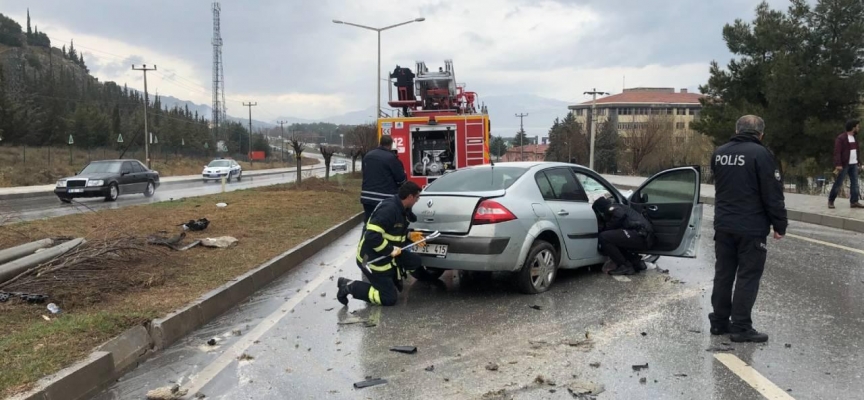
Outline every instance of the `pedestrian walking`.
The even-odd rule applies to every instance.
[[[732,342],[766,342],[769,336],[753,328],[751,313],[756,300],[767,255],[767,238],[773,226],[775,240],[780,240],[785,234],[788,223],[781,175],[771,152],[763,146],[761,141],[764,136],[764,122],[759,116],[747,115],[737,119],[736,133],[728,143],[717,148],[713,153],[711,167],[715,180],[715,250],[716,260],[713,292],[711,297],[713,312],[709,314],[711,335],[729,334]]]
[[[378,147],[368,152],[362,160],[362,170],[363,176],[360,199],[364,209],[364,233],[366,224],[371,216],[376,206],[383,200],[396,195],[400,187],[407,179],[404,168],[395,153],[391,151],[393,140],[390,135],[383,135],[380,139]]]
[[[859,183],[858,179],[860,168],[860,164],[858,158],[858,151],[859,147],[856,137],[860,127],[860,122],[854,118],[845,123],[845,132],[841,133],[835,140],[834,153],[834,163],[835,167],[834,174],[835,180],[829,195],[828,208],[835,209],[834,202],[846,176],[848,175],[850,182],[850,208],[864,208],[864,205],[859,203]]]

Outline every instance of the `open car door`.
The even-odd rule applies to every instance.
[[[630,206],[647,217],[653,225],[656,239],[653,247],[649,250],[640,253],[647,254],[692,258],[697,258],[702,219],[703,207],[700,201],[701,170],[697,165],[666,170],[651,177],[630,196]]]

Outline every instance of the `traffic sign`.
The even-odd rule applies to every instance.
[[[123,143],[123,141],[122,134],[118,134],[117,142],[119,143]]]
[[[74,144],[73,136],[71,134],[69,135],[68,144],[70,145]]]

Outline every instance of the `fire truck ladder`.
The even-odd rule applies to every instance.
[[[485,149],[485,126],[484,128],[485,119],[482,119],[478,122],[468,122],[468,118],[466,118],[466,130],[465,134],[466,146],[466,166],[481,165],[484,163]]]

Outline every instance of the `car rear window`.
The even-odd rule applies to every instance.
[[[448,173],[438,178],[424,189],[424,192],[478,192],[485,191],[504,190],[508,188],[520,177],[528,170],[522,167],[495,167],[485,168],[479,168],[463,169]]]

